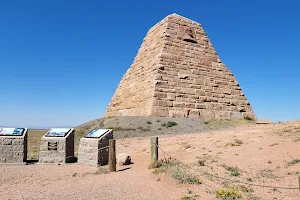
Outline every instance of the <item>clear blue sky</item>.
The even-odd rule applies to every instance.
[[[130,66],[148,29],[169,14],[176,13],[196,21],[202,24],[222,60],[234,74],[259,118],[281,121],[300,119],[300,71],[299,67],[300,51],[300,4],[297,0],[273,1],[223,1],[219,0],[201,1],[160,1],[156,0],[146,1],[129,1],[53,0],[49,1],[31,0],[1,1],[0,12],[0,125],[15,126],[57,126],[70,125],[74,126],[102,116],[122,76]]]

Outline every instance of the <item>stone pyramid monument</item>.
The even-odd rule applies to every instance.
[[[171,14],[158,23],[149,30],[143,42],[133,63],[121,80],[117,89],[107,109],[104,117],[115,116],[158,116],[181,117],[226,118],[249,119],[256,119],[255,114],[232,73],[221,61],[214,48],[207,36],[201,24],[176,14]]]

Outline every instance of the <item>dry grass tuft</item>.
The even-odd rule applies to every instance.
[[[153,169],[160,168],[162,166],[162,162],[160,161],[153,161],[149,164],[148,169]]]
[[[225,169],[229,172],[230,172],[230,175],[233,176],[239,176],[240,174],[240,172],[238,171],[240,171],[238,167],[234,166],[235,167],[231,166],[228,166],[224,165]]]
[[[234,139],[234,141],[232,142],[227,143],[226,146],[234,147],[235,146],[241,146],[243,143],[243,141],[239,139]]]
[[[193,184],[202,184],[202,181],[196,176],[189,172],[184,169],[183,168],[179,162],[170,158],[168,159],[167,159],[159,161],[160,164],[159,167],[152,171],[152,173],[156,174],[164,172],[169,174],[174,178],[182,183]],[[150,166],[154,165],[155,167],[155,164],[153,164]]]

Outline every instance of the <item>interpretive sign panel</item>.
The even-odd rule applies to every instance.
[[[95,129],[89,133],[84,137],[88,138],[99,138],[106,133],[110,131],[109,129]]]
[[[47,132],[45,136],[48,137],[65,137],[66,135],[70,130],[71,129],[65,128],[55,128],[51,129]]]
[[[0,137],[1,135],[4,136],[22,136],[25,130],[25,128],[0,128]]]

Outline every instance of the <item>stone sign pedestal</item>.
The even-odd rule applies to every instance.
[[[74,154],[74,129],[50,129],[41,139],[41,141],[39,157],[39,163],[67,163],[74,162],[75,159]]]
[[[82,138],[80,140],[78,154],[78,163],[94,166],[101,166],[106,165],[108,164],[109,150],[108,145],[109,147],[109,140],[114,138],[113,137],[113,130],[109,129],[96,129],[91,132]]]
[[[27,135],[28,129],[22,128],[20,128],[21,130],[20,134],[10,133],[12,134],[1,134],[1,132],[0,133],[0,163],[21,163],[26,162],[27,158]],[[3,129],[1,128],[0,128],[0,132]]]

